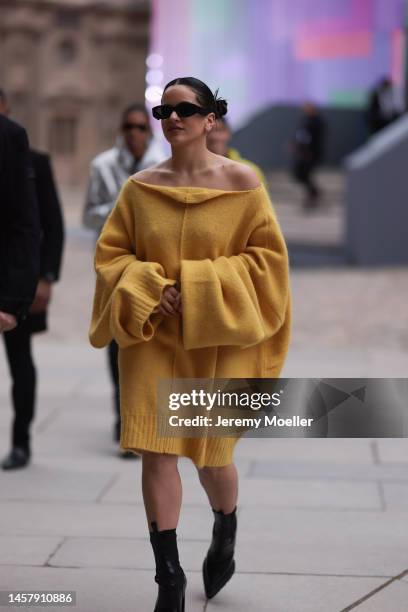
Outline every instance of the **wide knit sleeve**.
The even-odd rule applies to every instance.
[[[96,275],[96,283],[89,337],[91,344],[97,348],[104,347],[114,339],[121,348],[145,341],[149,341],[153,336],[156,328],[163,316],[154,312],[161,300],[162,293],[165,286],[175,284],[176,281],[166,278],[163,266],[156,262],[139,261],[135,255],[134,232],[134,212],[131,195],[132,183],[126,182],[97,242],[94,260]]]
[[[253,225],[246,245],[242,252],[232,256],[220,256],[215,259],[193,260],[183,260],[181,264],[181,284],[183,311],[183,343],[186,350],[214,346],[234,345],[244,348],[257,344],[270,338],[277,333],[284,323],[289,301],[289,266],[287,248],[266,190],[262,189],[252,194],[254,209]]]

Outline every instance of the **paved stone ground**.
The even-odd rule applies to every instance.
[[[65,198],[68,233],[63,279],[56,288],[50,321],[51,332],[34,338],[39,374],[38,412],[34,430],[34,461],[28,469],[17,473],[0,473],[0,590],[76,590],[78,612],[151,612],[157,590],[153,578],[153,559],[148,540],[140,487],[140,461],[119,460],[111,438],[112,412],[105,352],[92,349],[86,340],[93,286],[92,237],[79,227],[79,206],[83,197],[72,192]],[[184,489],[184,502],[179,530],[180,555],[188,577],[187,612],[249,612],[337,612],[355,609],[362,612],[406,612],[408,597],[408,440],[279,439],[267,440],[244,439],[237,445],[236,460],[241,475],[236,576],[214,600],[207,603],[203,595],[200,566],[210,539],[212,516],[191,462],[180,460]],[[321,269],[293,272],[294,319],[293,340],[284,375],[306,377],[405,377],[408,370],[408,269],[382,270]],[[0,449],[7,452],[10,415],[7,368],[3,356],[0,360]]]

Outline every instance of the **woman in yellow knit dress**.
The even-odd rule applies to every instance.
[[[206,135],[227,111],[227,101],[217,98],[203,82],[191,76],[172,80],[165,88],[161,105],[153,109],[154,118],[161,120],[164,135],[171,145],[172,155],[168,160],[134,175],[126,182],[98,240],[95,255],[96,284],[89,341],[96,347],[105,347],[113,338],[118,343],[121,399],[121,448],[142,454],[142,487],[150,538],[156,562],[156,581],[159,586],[155,612],[184,612],[186,579],[178,558],[176,529],[181,506],[182,488],[177,462],[179,456],[189,457],[196,465],[200,481],[206,492],[214,515],[212,541],[203,564],[204,587],[208,598],[213,597],[231,577],[235,568],[234,556],[238,478],[233,459],[235,437],[160,437],[157,433],[157,383],[160,379],[203,378],[278,377],[288,349],[291,311],[287,249],[265,188],[251,168],[210,152],[206,145]]]

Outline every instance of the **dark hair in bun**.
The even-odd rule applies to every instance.
[[[214,94],[213,94],[210,88],[202,81],[193,77],[181,77],[173,80],[166,84],[163,93],[170,87],[176,85],[184,85],[191,88],[195,93],[198,101],[200,105],[206,108],[211,109],[210,112],[214,112],[217,118],[223,117],[227,112],[228,105],[226,100],[218,97],[218,88]]]
[[[214,100],[217,118],[221,118],[225,115],[227,114],[228,106],[228,104],[226,100],[218,97],[218,92],[219,90],[217,89],[214,94]]]

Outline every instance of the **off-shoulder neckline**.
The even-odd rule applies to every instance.
[[[213,192],[233,194],[236,193],[238,194],[255,192],[259,190],[264,186],[262,182],[254,188],[245,190],[225,190],[216,188],[212,188],[197,186],[180,186],[160,185],[156,184],[148,183],[138,180],[131,176],[130,180],[135,183],[143,186],[160,189],[175,190],[177,191],[182,190],[193,190]]]

